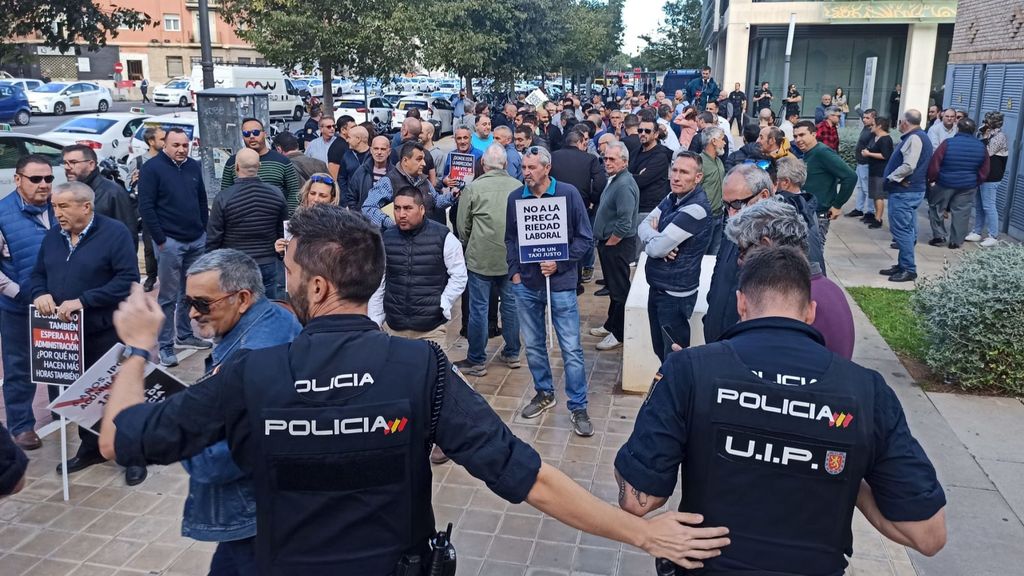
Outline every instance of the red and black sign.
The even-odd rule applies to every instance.
[[[30,367],[31,381],[37,384],[44,384],[70,386],[83,374],[84,365],[83,311],[72,312],[70,321],[62,321],[55,316],[45,316],[39,313],[35,306],[30,306]]]

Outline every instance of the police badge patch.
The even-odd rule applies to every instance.
[[[826,452],[825,465],[825,470],[832,475],[838,475],[845,469],[846,454],[845,452],[833,451],[830,450]]]
[[[659,371],[653,379],[652,383],[645,397],[644,401],[644,405],[646,405],[651,397],[654,391],[656,386],[663,376]]]

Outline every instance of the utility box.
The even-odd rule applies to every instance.
[[[258,118],[267,128],[269,124],[269,96],[267,92],[253,89],[215,88],[196,92],[195,96],[201,140],[200,155],[204,178],[204,182],[210,203],[219,192],[221,177],[228,158],[244,147],[241,131],[242,121],[246,118]]]

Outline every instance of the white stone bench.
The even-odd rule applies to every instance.
[[[649,288],[645,274],[646,253],[642,253],[636,268],[627,300],[625,314],[623,357],[623,390],[630,393],[646,393],[660,365],[658,358],[653,351],[648,314],[648,302]],[[708,309],[707,297],[716,260],[715,256],[703,256],[698,296],[694,311],[690,319],[691,334],[690,345],[695,346],[704,344],[702,320]]]

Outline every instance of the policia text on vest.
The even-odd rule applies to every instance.
[[[442,366],[428,343],[389,336],[366,316],[367,302],[380,283],[384,256],[378,231],[360,216],[331,205],[298,210],[289,224],[294,235],[284,258],[292,303],[305,328],[290,345],[238,353],[213,375],[163,403],[142,404],[143,361],[130,357],[121,367],[103,418],[101,449],[121,462],[173,462],[191,455],[212,443],[226,438],[236,464],[254,477],[257,507],[257,561],[261,575],[288,575],[301,573],[391,575],[402,558],[428,554],[427,543],[435,528],[431,502],[431,468],[428,455],[434,387],[439,370],[446,376],[433,439],[444,452],[508,502],[528,502],[547,514],[588,532],[633,545],[683,565],[697,566],[695,560],[728,544],[724,528],[693,528],[702,518],[674,512],[644,520],[607,505],[553,467],[543,464],[535,450],[514,436],[488,405],[445,359]],[[154,344],[163,315],[137,285],[114,319],[124,343],[145,349]],[[305,270],[295,259],[306,250],[332,254],[333,262],[299,258],[310,266]],[[342,300],[331,277],[355,278]],[[336,247],[364,246],[365,253],[355,254]],[[338,374],[359,374],[359,378],[334,379]]]

